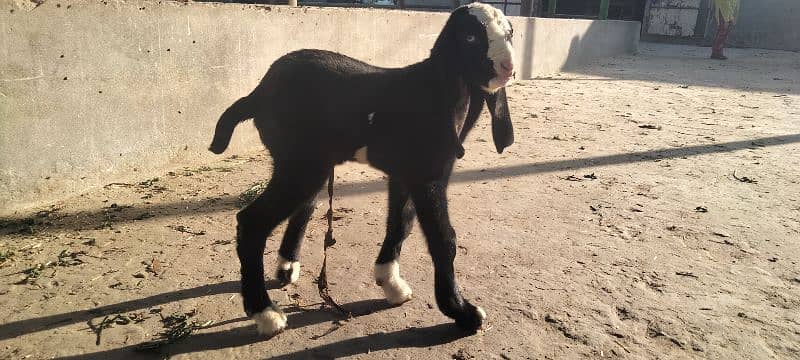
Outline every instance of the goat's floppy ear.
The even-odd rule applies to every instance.
[[[460,142],[464,142],[468,134],[473,128],[481,113],[482,112],[485,100],[485,91],[475,88],[470,91],[470,101],[468,110],[463,127],[460,133]]]
[[[505,148],[513,144],[514,140],[513,128],[506,96],[505,88],[501,88],[492,94],[486,94],[485,98],[491,115],[492,125],[492,132],[494,143],[499,154],[502,153]]]
[[[451,13],[435,42],[431,52],[432,56],[438,55],[451,56],[455,55],[456,47],[457,43],[455,37],[456,37],[457,23],[466,13],[467,11],[466,7],[462,6]]]

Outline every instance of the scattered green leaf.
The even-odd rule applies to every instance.
[[[239,195],[239,201],[238,203],[239,207],[243,207],[247,205],[257,198],[266,188],[269,180],[265,180],[256,183],[250,186],[249,188]]]
[[[196,310],[192,310],[184,313],[177,312],[167,316],[164,316],[159,313],[164,329],[159,335],[158,339],[140,344],[136,348],[137,351],[155,351],[163,346],[177,342],[189,336],[195,331],[212,325],[213,321],[211,320],[200,323],[194,320],[189,320],[196,315]]]
[[[10,260],[13,258],[14,254],[15,253],[11,250],[8,250],[4,251],[0,251],[0,265],[5,263],[5,262]]]

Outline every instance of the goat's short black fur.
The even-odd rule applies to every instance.
[[[490,37],[486,24],[471,14],[475,5],[460,7],[451,14],[427,59],[407,67],[395,69],[379,68],[337,53],[319,50],[302,50],[290,53],[275,61],[259,85],[247,96],[236,101],[219,119],[210,151],[219,154],[226,150],[236,124],[253,117],[261,139],[273,158],[273,175],[265,191],[237,215],[237,252],[241,265],[241,283],[245,312],[253,317],[260,314],[275,324],[265,327],[256,319],[260,331],[270,335],[283,329],[286,319],[269,298],[264,283],[263,255],[267,237],[280,222],[290,220],[279,249],[281,260],[298,265],[300,242],[313,209],[312,201],[328,177],[333,166],[353,159],[356,151],[365,147],[368,163],[389,175],[389,206],[385,239],[375,265],[393,267],[399,256],[403,240],[408,236],[415,214],[421,224],[435,268],[435,293],[439,309],[463,328],[473,331],[479,329],[486,314],[462,298],[455,280],[453,263],[456,252],[456,236],[448,217],[446,190],[454,161],[464,155],[462,143],[487,103],[492,117],[492,131],[498,152],[513,143],[513,132],[503,87],[488,89],[491,79],[498,77],[496,59],[489,58]],[[282,281],[290,283],[294,267],[287,265],[277,272]],[[514,64],[509,57],[503,68],[507,82]],[[403,281],[397,276],[381,277],[376,273],[376,281]],[[396,299],[396,304],[410,299],[410,288]],[[510,24],[500,13],[509,30],[504,36],[510,48]]]

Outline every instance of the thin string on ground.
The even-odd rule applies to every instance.
[[[326,216],[328,225],[328,229],[325,235],[323,254],[323,261],[317,282],[319,295],[329,307],[336,310],[346,317],[352,317],[351,312],[347,311],[334,301],[330,294],[327,279],[326,264],[327,266],[327,251],[329,247],[333,246],[336,242],[333,236],[332,220],[333,218],[333,205],[332,207],[333,197],[334,168],[332,168],[329,176],[328,183],[329,208]]]

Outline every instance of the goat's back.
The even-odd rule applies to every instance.
[[[255,120],[263,142],[274,153],[283,150],[297,154],[296,142],[315,143],[320,152],[335,153],[336,161],[345,160],[340,158],[350,156],[359,144],[363,143],[366,130],[369,124],[369,114],[376,110],[371,110],[375,93],[372,88],[376,83],[367,79],[386,70],[340,54],[323,50],[299,50],[285,55],[275,61],[259,85],[249,97],[255,98],[258,108]]]

